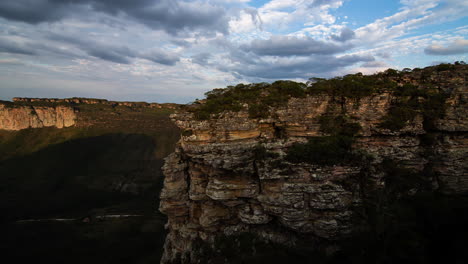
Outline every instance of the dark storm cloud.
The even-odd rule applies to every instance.
[[[425,48],[424,52],[429,55],[452,55],[468,53],[468,40],[462,39],[454,41],[447,46],[445,47],[438,45],[433,45],[426,48]]]
[[[50,22],[59,20],[65,16],[68,12],[67,7],[67,1],[63,1],[63,3],[58,3],[57,1],[37,0],[15,0],[11,1],[5,0],[0,2],[0,16],[10,20],[20,21],[32,24],[36,24],[42,22]]]
[[[255,78],[274,79],[305,78],[310,78],[312,74],[326,74],[354,64],[360,62],[364,62],[375,61],[374,57],[367,55],[347,55],[339,57],[328,55],[315,55],[315,56],[291,59],[292,58],[283,58],[279,60],[270,61],[259,58],[253,63],[251,59],[248,63],[239,57],[237,57],[238,61],[230,66],[224,65],[219,65],[218,69],[227,72],[233,72],[239,75]]]
[[[13,40],[6,37],[0,37],[0,52],[4,53],[17,54],[27,55],[50,56],[58,57],[63,58],[82,58],[82,56],[68,49],[64,49],[59,47],[55,45],[50,45],[41,41],[37,41],[29,39],[25,41],[23,37],[18,39],[23,39],[23,41]]]
[[[34,48],[27,45],[12,41],[6,39],[0,38],[0,53],[10,53],[28,55],[36,55]]]
[[[178,54],[177,54],[159,49],[154,49],[147,52],[141,52],[133,50],[126,46],[121,46],[98,42],[91,39],[86,39],[82,36],[77,37],[73,36],[54,34],[50,33],[48,37],[49,39],[73,45],[79,49],[94,57],[112,62],[124,64],[130,64],[132,59],[139,58],[148,60],[157,63],[169,66],[175,65],[180,60]]]
[[[172,34],[177,34],[184,30],[198,30],[209,32],[218,32],[227,33],[228,23],[228,19],[226,15],[225,9],[203,2],[198,1],[168,0],[113,0],[19,0],[7,1],[0,1],[0,16],[10,20],[20,21],[32,24],[57,21],[70,16],[87,16],[90,10],[105,13],[116,16],[119,15],[124,15],[133,20],[143,24],[153,29],[163,30]]]
[[[355,32],[348,28],[343,28],[340,34],[341,35],[332,35],[331,38],[336,41],[343,42],[347,41],[354,38],[355,36]]]
[[[126,64],[130,64],[131,60],[129,59],[136,57],[136,53],[131,50],[127,47],[123,46],[115,46],[96,42],[89,39],[86,39],[82,36],[77,37],[55,34],[51,33],[46,37],[51,40],[69,44],[74,46],[91,56],[108,61],[117,63]]]
[[[322,55],[339,53],[351,48],[351,45],[339,45],[334,43],[319,41],[309,37],[302,38],[287,36],[274,36],[269,39],[263,40],[253,40],[250,44],[241,46],[241,49],[247,52],[251,52],[258,55],[263,56],[305,56],[313,54],[322,54]]]

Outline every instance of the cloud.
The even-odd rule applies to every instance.
[[[36,53],[34,49],[35,48],[28,47],[27,45],[17,42],[2,38],[0,38],[0,53],[10,53],[28,55],[35,55]]]
[[[272,29],[273,31],[282,30],[286,28],[290,25],[301,23],[308,26],[319,23],[331,24],[335,23],[336,19],[329,11],[338,8],[343,4],[343,0],[304,0],[300,1],[290,0],[272,0],[260,8],[259,9],[259,15],[261,18],[265,27]]]
[[[301,38],[293,36],[273,36],[269,39],[263,40],[254,40],[249,44],[241,46],[241,49],[245,51],[254,53],[262,56],[266,55],[271,56],[305,56],[313,54],[336,54],[347,50],[352,47],[349,45],[339,45],[334,43],[319,41],[309,37],[303,37]]]
[[[358,28],[364,21],[359,17],[346,17],[349,5],[366,6],[349,0],[345,8],[337,10],[346,0],[272,0],[257,2],[246,0],[6,0],[0,1],[0,67],[0,79],[11,78],[2,86],[35,87],[44,91],[47,86],[59,91],[70,87],[69,95],[73,96],[81,93],[84,86],[88,87],[90,96],[117,96],[126,99],[119,91],[126,90],[126,95],[139,94],[143,97],[157,93],[169,94],[175,98],[181,95],[199,97],[208,89],[238,82],[271,81],[277,79],[302,80],[313,76],[328,77],[356,72],[371,73],[385,68],[420,67],[433,61],[428,55],[451,55],[466,51],[466,27],[461,19],[449,25],[444,23],[467,15],[468,2],[461,0],[401,0],[400,8],[393,13],[384,12],[372,14],[379,19]],[[39,78],[44,82],[42,86],[37,85]],[[461,23],[462,27],[448,29]],[[62,84],[74,82],[73,87]],[[433,27],[432,24],[440,24],[444,27]],[[466,60],[462,54],[457,60]],[[260,2],[266,4],[256,8]],[[441,56],[439,60],[450,60]],[[12,95],[18,91],[10,90]]]
[[[215,65],[220,71],[229,72],[240,77],[244,76],[252,78],[256,81],[260,79],[282,79],[301,78],[306,79],[317,74],[326,75],[330,73],[359,62],[367,62],[376,60],[373,56],[367,55],[345,55],[341,56],[325,55],[317,55],[298,57],[269,57],[253,56],[248,53],[242,52],[238,50],[233,50],[225,60],[218,60]]]
[[[42,22],[51,22],[59,20],[63,18],[68,12],[67,8],[67,4],[63,3],[54,3],[54,1],[40,0],[17,0],[13,1],[0,1],[0,16],[1,16],[7,19],[25,22],[27,23],[36,24]]]
[[[170,66],[175,65],[179,60],[179,55],[173,52],[165,51],[158,48],[152,48],[151,50],[142,52],[135,50],[123,45],[116,45],[95,41],[93,39],[82,36],[78,37],[73,36],[50,33],[48,37],[49,39],[73,45],[87,53],[89,55],[98,58],[116,63],[124,64],[128,64],[132,63],[131,59],[138,58],[145,59],[160,64]]]
[[[387,40],[395,39],[401,37],[418,28],[426,27],[432,24],[439,24],[450,21],[453,21],[465,16],[468,11],[468,2],[465,0],[402,0],[401,2],[404,6],[396,13],[390,16],[378,19],[373,22],[355,30],[356,35],[360,45],[366,45],[378,43]]]
[[[130,1],[120,0],[70,0],[66,1],[62,0],[17,0],[13,1],[0,1],[0,16],[10,20],[20,21],[32,24],[36,24],[44,22],[53,22],[61,20],[68,17],[76,16],[87,17],[91,11],[105,13],[114,16],[122,16],[122,15],[156,30],[163,30],[171,34],[176,35],[186,30],[199,30],[208,33],[216,32],[227,33],[228,27],[228,19],[224,8],[206,2],[196,1],[174,0],[161,0],[157,1],[147,0],[134,0]]]
[[[191,58],[193,63],[200,64],[198,65],[206,66],[208,63],[208,59],[212,58],[211,57],[211,54],[206,52],[204,52],[192,56]]]
[[[318,56],[301,60],[282,60],[261,64],[246,66],[248,67],[240,66],[235,70],[240,74],[246,76],[270,79],[278,79],[301,78],[306,79],[318,74],[319,75],[334,71],[341,68],[349,66],[362,61],[369,61],[375,59],[369,56],[349,55],[340,57],[328,56]]]
[[[87,52],[89,55],[105,60],[117,63],[126,64],[130,64],[131,62],[128,57],[124,54],[118,52],[119,48],[112,50],[114,49],[109,49],[98,47],[88,47]]]
[[[355,36],[355,35],[354,31],[346,27],[342,29],[340,35],[331,35],[331,38],[336,41],[343,42],[345,42],[349,40],[354,38]]]
[[[138,56],[153,62],[169,66],[172,66],[176,64],[180,59],[179,60],[179,55],[171,52],[167,52],[160,49],[154,49],[144,54]]]
[[[385,62],[379,61],[369,61],[364,63],[360,66],[362,67],[367,68],[379,68],[388,67],[388,66]]]
[[[452,55],[468,53],[468,40],[462,39],[458,39],[450,43],[446,46],[445,47],[441,45],[432,45],[424,49],[425,54],[432,55]]]

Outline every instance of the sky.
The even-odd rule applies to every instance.
[[[86,97],[125,101],[168,102],[187,103],[204,96],[207,91],[241,83],[271,82],[282,79],[304,82],[312,77],[328,78],[359,72],[370,74],[390,68],[397,69],[423,67],[443,62],[468,61],[468,1],[462,0],[224,0],[1,0],[0,5],[0,100],[10,100],[14,97]]]

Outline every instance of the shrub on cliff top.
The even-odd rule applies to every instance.
[[[356,74],[350,74],[343,77],[336,77],[331,79],[311,78],[307,92],[310,94],[325,93],[334,97],[358,99],[372,94],[384,88],[386,89],[394,87],[395,83],[386,75],[363,75],[361,72]]]
[[[353,140],[352,137],[340,135],[335,136],[315,137],[309,139],[307,143],[303,144],[297,143],[290,147],[285,158],[288,161],[294,163],[299,163],[303,162],[312,164],[327,165],[333,165],[346,162],[350,162],[354,159],[354,155],[351,153]]]
[[[241,110],[244,104],[249,104],[249,116],[252,118],[264,118],[268,116],[268,107],[275,107],[285,105],[291,97],[303,97],[306,95],[305,84],[291,81],[277,81],[271,84],[264,83],[250,84],[249,85],[239,84],[235,86],[229,86],[223,89],[215,89],[206,93],[206,102],[191,110],[197,119],[202,120],[209,119],[212,114],[218,114],[224,111],[231,111],[236,112]]]
[[[343,105],[348,98],[357,101],[364,97],[381,92],[390,92],[399,97],[411,97],[426,96],[424,92],[416,86],[411,84],[406,84],[398,87],[398,83],[405,82],[405,78],[411,76],[418,78],[421,83],[429,80],[432,72],[439,71],[452,70],[465,65],[460,63],[457,65],[445,64],[424,68],[419,75],[413,73],[419,73],[420,69],[398,71],[393,69],[389,69],[383,72],[371,75],[363,75],[362,73],[350,74],[341,77],[337,77],[329,79],[319,78],[310,78],[307,84],[291,81],[277,81],[270,84],[266,83],[242,84],[225,88],[215,89],[206,93],[206,99],[204,103],[190,109],[194,113],[196,118],[200,120],[206,120],[224,111],[240,111],[247,103],[250,118],[265,118],[270,115],[269,108],[273,107],[284,106],[290,98],[300,98],[309,95],[326,94],[332,97]],[[397,119],[395,128],[402,126]],[[389,127],[393,120],[389,120],[387,123]],[[402,120],[405,122],[409,120]]]
[[[399,130],[403,128],[419,114],[423,115],[423,121],[424,129],[429,130],[433,129],[435,120],[444,116],[445,112],[445,101],[448,96],[440,91],[429,89],[426,87],[420,87],[410,84],[403,84],[405,85],[395,88],[393,95],[397,96],[387,114],[383,117],[379,127],[389,129],[393,131]]]

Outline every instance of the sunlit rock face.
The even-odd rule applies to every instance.
[[[196,120],[191,112],[182,112],[172,115],[173,120],[184,132],[174,153],[167,158],[164,168],[165,179],[161,197],[160,210],[168,216],[168,231],[162,263],[203,263],[194,245],[195,241],[213,243],[216,236],[221,234],[228,235],[244,232],[249,232],[269,241],[291,246],[301,237],[310,237],[325,243],[336,241],[348,237],[361,227],[355,213],[362,205],[366,194],[362,185],[363,179],[372,184],[369,188],[381,188],[384,183],[385,172],[380,169],[383,161],[390,159],[417,171],[424,171],[430,165],[435,174],[431,178],[433,190],[449,194],[468,193],[467,158],[468,141],[465,136],[468,129],[466,108],[467,96],[466,86],[459,75],[466,74],[466,70],[453,76],[439,76],[435,82],[449,94],[446,104],[445,116],[435,121],[435,126],[428,132],[424,127],[423,115],[418,115],[398,131],[386,129],[379,126],[395,98],[391,93],[383,93],[361,98],[358,102],[350,100],[341,105],[327,95],[310,96],[290,99],[286,106],[270,109],[272,118],[250,119],[247,111],[227,112],[208,120]],[[368,159],[357,163],[326,165],[287,162],[284,158],[292,144],[306,142],[308,137],[327,136],[320,128],[318,118],[324,114],[344,109],[361,127],[353,146],[354,150],[365,152]],[[260,158],[254,153],[259,146],[270,154]],[[433,138],[428,144],[422,139],[430,132]],[[402,81],[417,82],[418,76]]]
[[[54,127],[60,128],[74,126],[76,121],[76,114],[74,108],[67,106],[16,106],[12,107],[0,103],[0,129],[9,130],[19,130],[29,128]]]

